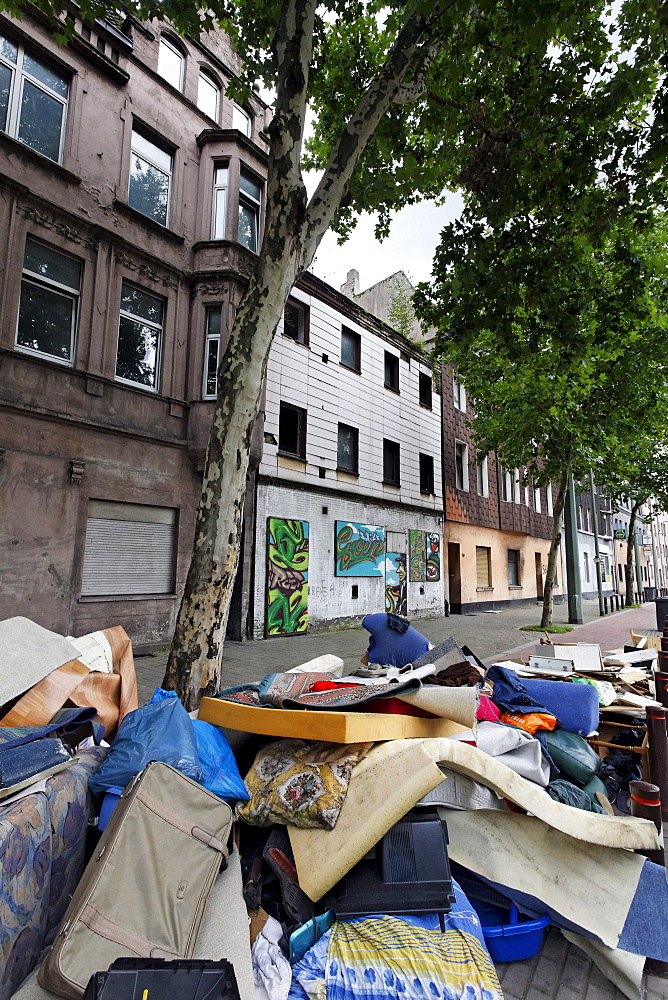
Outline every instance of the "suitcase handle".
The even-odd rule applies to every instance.
[[[192,824],[182,816],[163,803],[159,799],[143,788],[139,787],[136,793],[136,798],[152,812],[177,829],[222,854],[227,861],[229,853],[226,844],[214,835]]]

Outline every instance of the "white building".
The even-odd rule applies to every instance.
[[[396,608],[412,617],[443,615],[442,516],[440,400],[426,356],[410,341],[314,276],[306,274],[295,289],[271,349],[267,372],[263,454],[258,470],[255,512],[255,569],[251,618],[255,637],[293,633],[358,620],[365,614]]]

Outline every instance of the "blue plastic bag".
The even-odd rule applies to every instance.
[[[93,795],[100,795],[110,787],[124,787],[152,761],[159,761],[170,765],[198,783],[202,783],[203,778],[193,723],[178,698],[169,697],[162,700],[152,702],[126,715],[112,744],[108,756],[88,784]]]
[[[241,800],[248,801],[250,797],[238,769],[234,755],[225,736],[214,726],[202,720],[193,720],[202,770],[204,787],[225,800]]]

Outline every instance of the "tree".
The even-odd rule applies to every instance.
[[[274,116],[268,128],[270,144],[265,233],[257,265],[235,319],[228,347],[220,362],[218,398],[208,448],[192,557],[165,679],[189,708],[220,687],[222,647],[237,561],[250,442],[272,337],[293,284],[310,264],[321,238],[331,225],[344,235],[362,208],[380,212],[380,233],[387,229],[391,210],[423,196],[437,196],[461,175],[473,122],[482,117],[481,97],[501,109],[512,103],[509,87],[523,65],[530,66],[542,103],[549,104],[558,83],[566,103],[614,52],[613,40],[602,19],[604,4],[570,0],[553,3],[501,5],[491,0],[291,0],[219,0],[200,9],[197,0],[128,0],[124,5],[136,18],[169,18],[178,30],[195,34],[219,25],[228,32],[244,66],[243,77],[230,91],[238,96],[258,78],[275,91]],[[626,0],[633,17],[627,31],[636,37],[650,34],[652,15],[639,0]],[[322,170],[317,190],[308,200],[301,174],[305,166]],[[80,10],[85,18],[105,17],[105,5],[94,0],[83,0]],[[620,122],[631,98],[617,91],[608,101]],[[645,50],[617,72],[624,81],[634,80]],[[37,6],[51,15],[62,15],[65,0],[37,0]],[[315,116],[315,135],[304,151],[304,128],[308,105]],[[586,109],[594,140],[596,120],[605,111],[603,98]],[[558,39],[565,56],[552,72],[554,42]],[[18,0],[1,0],[5,10],[20,12]],[[67,22],[61,18],[57,30],[67,38]]]

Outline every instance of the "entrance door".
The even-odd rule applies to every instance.
[[[450,613],[461,614],[462,610],[461,603],[461,577],[460,554],[460,547],[459,543],[448,542],[448,567],[449,589]]]
[[[544,594],[542,567],[542,556],[540,552],[536,552],[535,557],[536,591],[537,600],[543,600]]]

